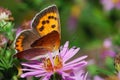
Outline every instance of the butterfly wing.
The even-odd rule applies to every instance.
[[[60,39],[59,34],[57,31],[51,31],[53,32],[49,33],[46,35],[34,41],[31,46],[33,48],[26,49],[17,53],[15,56],[20,59],[31,60],[35,60],[46,56],[48,52],[57,51],[59,47],[60,43]],[[32,42],[31,40],[30,44]]]
[[[32,48],[30,49],[29,49],[19,52],[13,56],[16,57],[19,59],[31,60],[35,60],[45,57],[45,53],[46,54],[50,51],[44,48]]]
[[[31,46],[32,47],[36,47],[39,48],[37,47],[41,48],[45,48],[49,50],[50,51],[57,51],[60,45],[60,40],[59,33],[56,31],[51,31],[53,32],[49,33],[46,35],[42,37],[35,41],[34,42]]]
[[[35,17],[32,22],[32,27],[35,31],[36,32],[43,38],[40,38],[34,42],[31,46],[34,47],[40,47],[49,49],[51,51],[58,50],[60,43],[60,35],[61,37],[60,32],[60,20],[58,10],[56,6],[54,5],[51,6],[47,8],[46,8],[38,13]]]
[[[35,31],[36,32],[41,36],[47,35],[49,33],[53,31],[57,31],[60,35],[60,20],[58,10],[56,6],[57,5],[53,5],[49,7],[48,7],[41,11],[37,14],[36,15],[33,20],[32,23],[32,27]]]
[[[21,32],[17,38],[16,39],[15,44],[15,48],[18,52],[29,49],[31,48],[31,44],[34,43],[32,42],[36,40],[40,37],[34,33],[30,30],[26,30],[26,31]]]

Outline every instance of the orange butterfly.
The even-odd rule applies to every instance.
[[[57,51],[59,49],[60,43],[60,37],[61,39],[60,34],[61,34],[60,25],[60,20],[58,10],[56,6],[57,5],[53,5],[51,6],[50,6],[41,11],[33,18],[31,26],[32,26],[32,28],[28,30],[26,30],[20,33],[20,34],[16,39],[15,44],[15,48],[17,51],[18,52],[14,55],[18,58],[21,59],[31,60],[35,60],[44,56],[49,52]]]

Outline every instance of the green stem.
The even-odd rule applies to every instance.
[[[5,55],[5,52],[7,48],[7,44],[6,42],[4,49],[3,47],[2,55]]]
[[[56,74],[53,75],[53,80],[56,80]]]

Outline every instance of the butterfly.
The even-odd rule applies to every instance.
[[[60,21],[58,10],[56,6],[57,5],[52,5],[44,9],[35,15],[35,16],[32,21],[31,25],[31,29],[25,30],[20,33],[17,37],[15,41],[15,48],[17,52],[14,56],[20,59],[31,60],[35,60],[45,56],[48,52],[52,52],[60,50],[59,49],[61,36]]]

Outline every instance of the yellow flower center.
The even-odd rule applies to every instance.
[[[50,60],[50,58],[45,59],[43,63],[44,63],[43,68],[48,72],[55,72],[57,70],[62,68],[63,66],[61,57],[59,57],[58,55],[56,56],[53,58],[52,57],[53,61]]]

